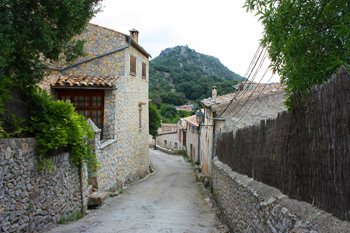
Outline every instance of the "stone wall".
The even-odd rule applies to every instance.
[[[158,133],[176,132],[177,130],[177,124],[163,123],[162,123],[160,128],[158,129]]]
[[[178,141],[178,133],[176,132],[166,132],[168,133],[163,133],[159,134],[156,138],[157,144],[157,146],[160,146],[167,149],[176,150],[180,148],[180,144]]]
[[[116,140],[111,160],[115,159],[118,166],[112,169],[115,170],[115,176],[111,177],[118,183],[130,183],[144,176],[149,173],[149,164],[150,166],[148,139],[149,134],[148,117],[148,76],[142,79],[141,74],[142,61],[146,63],[148,68],[148,59],[137,50],[130,47],[125,52],[126,66],[125,73],[129,74],[130,66],[129,61],[131,52],[137,58],[136,75],[130,75],[120,77],[116,84],[116,90],[111,93],[116,105],[112,114],[114,120],[110,123],[113,127],[110,131],[111,138]]]
[[[350,127],[350,90],[350,75],[345,69],[341,69],[328,83],[315,87],[307,94],[293,97],[293,107],[291,111],[282,113],[275,119],[263,121],[258,125],[239,130],[235,133],[222,134],[217,143],[217,156],[220,161],[228,165],[236,172],[247,175],[266,184],[277,188],[292,198],[311,203],[320,208],[331,213],[340,218],[350,220],[350,184],[349,180],[350,174]]]
[[[222,216],[232,232],[249,232],[253,233],[268,232],[280,232],[309,233],[349,232],[350,226],[349,222],[339,220],[328,213],[314,207],[308,203],[290,199],[284,195],[277,189],[259,182],[244,175],[233,172],[231,168],[214,158],[212,166],[212,185],[214,198],[218,205]]]
[[[121,173],[123,169],[123,165],[121,156],[115,153],[114,152],[116,145],[116,140],[107,140],[100,144],[96,151],[97,159],[102,165],[98,172],[97,177],[97,181],[98,189],[106,191],[107,190],[111,191],[115,191],[121,188],[123,188],[123,184],[119,184],[118,180],[121,180],[121,177],[118,178],[118,173]]]
[[[22,139],[0,139],[0,232],[40,232],[45,231],[51,228],[61,219],[67,217],[71,214],[81,211],[82,205],[80,187],[79,169],[69,162],[69,154],[65,153],[53,156],[49,159],[54,163],[56,170],[49,172],[43,172],[38,170],[35,154],[35,139],[28,138]],[[86,205],[86,197],[83,198],[84,209]],[[83,186],[84,193],[87,186]]]

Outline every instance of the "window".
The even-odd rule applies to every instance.
[[[101,131],[103,130],[104,108],[104,90],[71,90],[65,89],[63,90],[57,90],[58,95],[58,99],[65,100],[70,100],[73,104],[77,112],[92,120]]]
[[[146,79],[147,70],[146,72],[147,69],[147,66],[145,62],[142,62],[142,78],[145,79]]]
[[[167,145],[167,140],[164,140],[164,145]]]
[[[136,75],[136,57],[132,55],[130,55],[130,75]]]

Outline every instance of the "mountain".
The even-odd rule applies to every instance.
[[[218,86],[218,93],[221,95],[234,91],[233,86],[243,79],[241,76],[231,71],[221,63],[219,59],[212,56],[199,53],[187,46],[177,46],[172,48],[168,48],[162,51],[159,56],[150,61],[150,97],[156,104],[165,103],[176,105],[180,105],[188,102],[189,101],[195,101],[200,99],[209,97],[211,93],[211,86]]]

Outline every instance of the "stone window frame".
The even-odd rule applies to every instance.
[[[146,62],[142,62],[142,78],[145,79],[147,78],[147,66]]]
[[[131,54],[130,55],[130,75],[136,76],[137,64],[137,57],[135,55]]]

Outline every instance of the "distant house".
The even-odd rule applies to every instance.
[[[175,150],[182,149],[178,140],[177,125],[175,124],[161,124],[161,126],[158,131],[158,135],[156,139],[156,145],[169,150]]]
[[[85,56],[81,57],[72,64],[58,64],[50,67],[51,72],[41,84],[42,87],[50,92],[59,99],[71,101],[78,112],[90,119],[98,127],[94,128],[97,135],[97,140],[95,147],[95,151],[97,158],[101,164],[100,170],[92,176],[96,179],[92,182],[97,190],[112,190],[127,183],[140,178],[149,172],[148,141],[148,98],[149,64],[150,54],[138,44],[138,30],[130,30],[130,35],[125,34],[93,24],[88,24],[85,30],[76,39],[85,40]]]
[[[193,110],[193,105],[189,105],[185,104],[187,105],[176,106],[176,110],[179,111],[179,110],[192,112]]]
[[[235,90],[253,90],[258,84],[259,83],[248,81],[243,81],[239,83],[234,86]]]
[[[178,130],[179,140],[181,144],[186,149],[187,155],[190,158],[195,162],[200,162],[200,158],[198,152],[198,144],[199,126],[196,120],[196,116],[194,115],[192,116],[180,119],[178,123]]]
[[[254,88],[241,89],[241,91],[236,92],[221,96],[216,96],[217,90],[213,90],[212,97],[204,99],[200,102],[204,109],[204,121],[200,130],[200,148],[202,172],[206,175],[210,175],[211,160],[215,157],[215,146],[216,140],[220,133],[233,131],[234,135],[238,129],[259,123],[262,120],[276,117],[278,113],[285,110],[284,101],[284,86],[280,84],[262,84],[256,84]]]

